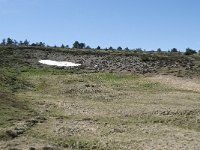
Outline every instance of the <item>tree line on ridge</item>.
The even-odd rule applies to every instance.
[[[52,47],[48,45],[47,45],[43,42],[30,43],[26,38],[24,41],[19,41],[19,42],[13,39],[9,38],[5,39],[5,37],[0,44],[0,46],[29,46],[46,47]],[[77,41],[75,41],[72,46],[71,48],[76,49],[89,49],[106,50],[117,50],[121,51],[122,50],[129,51],[129,50],[141,52],[145,51],[147,51],[140,48],[132,49],[130,49],[127,47],[123,49],[120,45],[117,49],[116,47],[116,49],[111,46],[108,48],[102,48],[99,46],[95,47],[97,48],[92,48],[84,43]],[[200,54],[200,50],[197,50],[199,51],[190,48],[186,48],[185,53],[183,54],[188,55],[192,55],[198,53]],[[69,45],[65,45],[63,44],[60,46],[52,46],[56,48],[58,48],[56,47],[70,49]],[[181,52],[176,49],[177,48],[171,48],[173,49],[166,51],[169,52],[176,53]],[[159,48],[156,50],[151,50],[151,52],[164,52]]]

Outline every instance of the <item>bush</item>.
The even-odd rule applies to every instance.
[[[194,50],[189,48],[187,48],[185,54],[186,55],[192,55],[198,53]]]

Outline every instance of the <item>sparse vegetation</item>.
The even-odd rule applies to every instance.
[[[199,107],[200,87],[198,76],[193,76],[193,79],[180,78],[169,75],[161,75],[158,78],[154,73],[145,75],[137,74],[130,72],[111,72],[70,68],[63,68],[40,66],[36,63],[31,63],[24,57],[26,53],[22,55],[17,55],[14,50],[18,48],[24,49],[28,51],[38,50],[38,47],[24,46],[19,47],[13,46],[1,46],[0,49],[0,116],[0,149],[16,148],[23,149],[29,149],[30,147],[41,148],[50,146],[62,149],[153,149],[163,148],[167,146],[173,149],[181,149],[180,147],[187,149],[199,149],[200,128],[199,123],[200,112]],[[82,49],[81,51],[76,49],[65,50],[64,48],[55,48],[39,47],[46,52],[56,51],[61,52],[69,52],[81,54],[84,52],[89,55],[90,53],[105,54],[111,53],[115,58],[119,55],[125,56],[130,54],[132,56],[138,56],[138,59],[146,62],[166,59],[169,60],[185,59],[186,56],[178,54],[147,53],[118,51],[116,52],[99,50],[93,51]],[[198,54],[191,56],[197,65],[200,58]],[[171,71],[176,72],[174,67],[166,70],[160,73]],[[173,59],[167,59],[172,57]]]

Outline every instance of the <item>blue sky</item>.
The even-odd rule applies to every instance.
[[[184,50],[188,47],[198,50],[200,49],[200,0],[0,0],[0,39],[8,37],[18,40],[22,40],[27,39],[32,42],[38,42],[42,41],[50,45],[56,45],[67,44],[71,46],[75,40],[83,42],[93,47],[101,46],[102,48],[112,46],[116,48],[119,46],[133,48],[141,48],[149,50],[160,48],[163,50],[167,50],[175,47],[180,50]]]

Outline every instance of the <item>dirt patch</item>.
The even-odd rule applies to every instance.
[[[183,78],[167,75],[157,75],[155,76],[147,78],[153,81],[158,82],[159,82],[168,86],[169,86],[183,90],[193,91],[196,92],[200,92],[200,81],[197,79]]]

